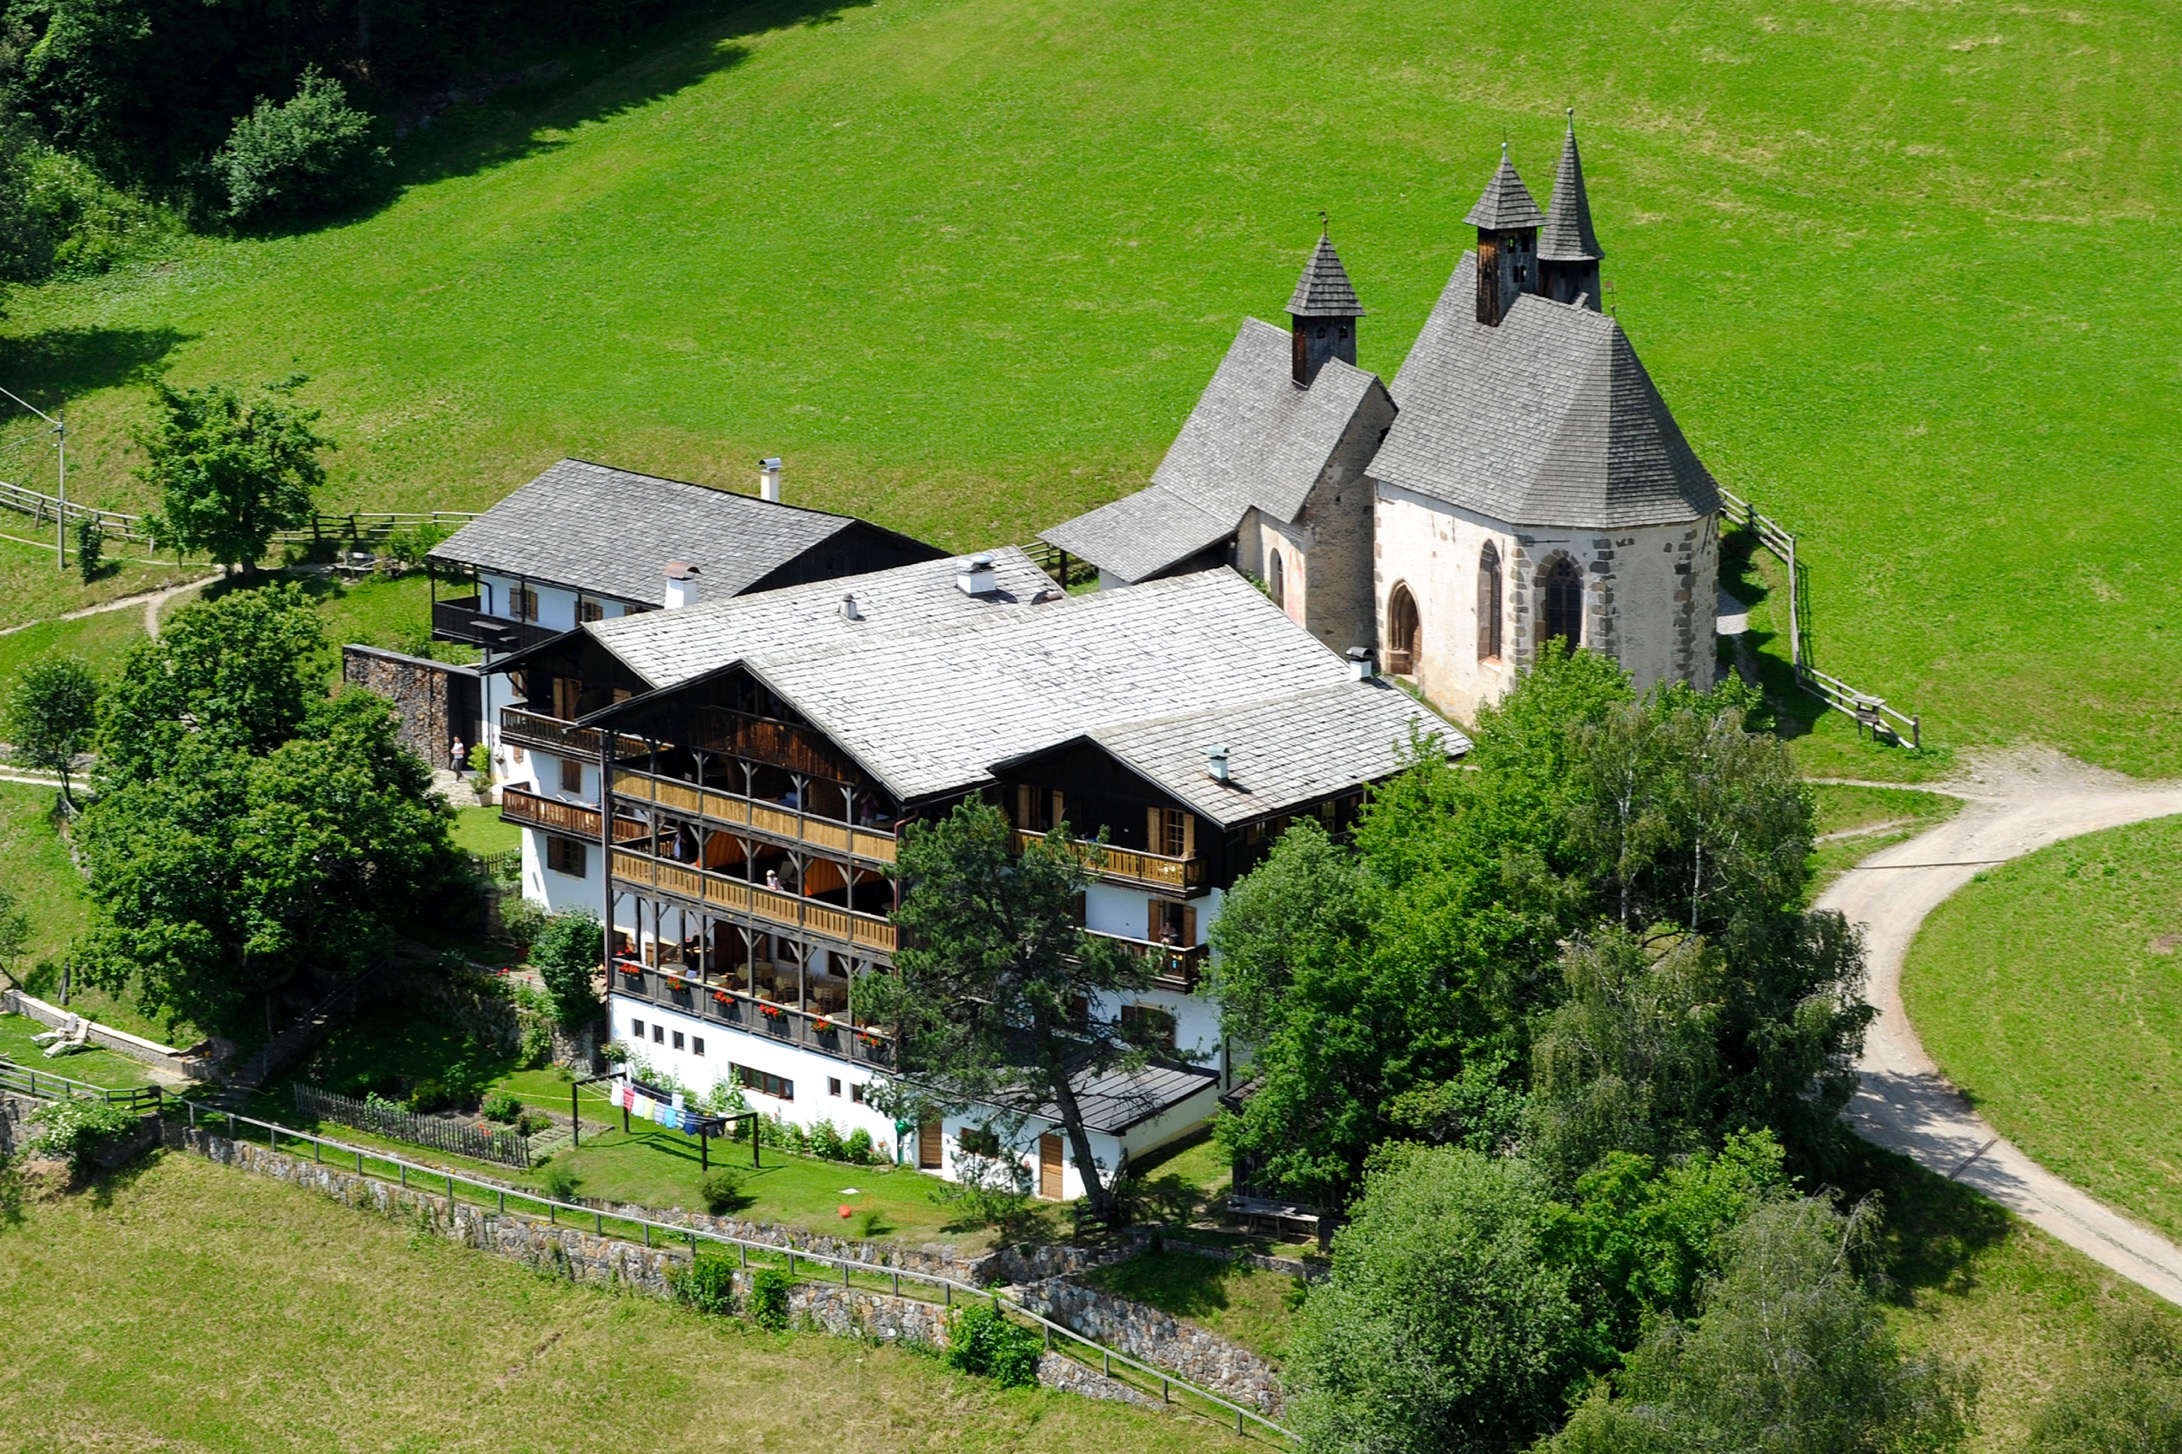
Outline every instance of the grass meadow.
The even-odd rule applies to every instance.
[[[1613,305],[1713,470],[1800,534],[1819,664],[1915,713],[1945,746],[2034,739],[2136,774],[2181,772],[2170,480],[2182,164],[2168,145],[2182,102],[2165,78],[2182,14],[2151,0],[2092,0],[2075,7],[1624,1],[1584,7],[1491,0],[1393,0],[1364,9],[1109,0],[781,0],[693,14],[539,88],[504,92],[403,143],[404,194],[378,211],[301,235],[184,241],[109,276],[15,292],[0,332],[0,378],[70,412],[79,493],[119,506],[144,503],[130,473],[150,377],[268,379],[303,370],[337,440],[328,507],[479,508],[565,452],[744,489],[757,455],[785,455],[791,500],[859,512],[957,547],[1014,540],[1143,481],[1246,313],[1277,317],[1324,208],[1367,307],[1362,363],[1391,375],[1468,240],[1462,221],[1504,137],[1537,192],[1549,185],[1563,106],[1577,105]]]
[[[775,1335],[644,1299],[566,1283],[299,1191],[184,1156],[171,1156],[93,1193],[11,1204],[0,1215],[0,1313],[16,1356],[0,1361],[0,1426],[10,1447],[43,1449],[591,1451],[596,1449],[826,1451],[849,1449],[1060,1451],[1115,1449],[1171,1454],[1234,1447],[1233,1436],[1208,1423],[1033,1389],[1004,1391],[901,1349],[806,1334]]]
[[[2182,1237],[2182,818],[2167,818],[2075,839],[1987,871],[1934,912],[1910,950],[1902,984],[1905,1004],[1933,1058],[1996,1127],[2048,1169],[2175,1237]]]

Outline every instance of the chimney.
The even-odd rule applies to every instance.
[[[1376,666],[1371,649],[1365,646],[1351,647],[1346,654],[1352,678],[1359,681],[1371,680],[1377,675]]]
[[[665,568],[666,583],[663,604],[665,608],[671,610],[694,604],[699,598],[699,568],[682,562],[669,562]]]
[[[759,461],[759,495],[762,500],[772,503],[781,503],[781,482],[782,460],[776,457],[768,457]]]
[[[1208,776],[1217,782],[1227,783],[1230,779],[1228,748],[1224,745],[1216,744],[1205,748]]]
[[[991,554],[981,553],[973,556],[959,568],[955,583],[963,593],[974,598],[992,597],[998,594],[997,575]]]
[[[863,616],[853,593],[844,595],[839,610],[840,616],[845,620],[854,622],[864,620]]]

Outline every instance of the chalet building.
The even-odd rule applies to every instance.
[[[762,462],[758,498],[574,459],[564,459],[499,502],[430,552],[433,637],[482,647],[488,662],[593,621],[611,620],[700,599],[719,599],[941,557],[937,548],[858,519],[781,504],[779,460]],[[489,674],[484,683],[482,721],[462,728],[467,741],[496,743],[499,709],[507,703]],[[442,596],[442,587],[452,583],[462,594]]]
[[[1298,816],[1345,827],[1370,784],[1394,774],[1413,734],[1437,732],[1450,752],[1468,744],[1395,684],[1363,676],[1229,570],[1187,573],[1124,590],[1069,597],[1019,550],[1007,549],[595,621],[497,660],[508,698],[498,725],[518,779],[504,791],[504,816],[525,826],[524,891],[542,904],[601,910],[610,937],[609,1029],[657,1069],[700,1091],[734,1074],[760,1111],[867,1132],[906,1161],[946,1173],[962,1134],[990,1123],[988,1111],[903,1130],[863,1102],[869,1079],[895,1062],[889,1028],[858,1013],[857,978],[893,963],[898,884],[889,876],[903,828],[976,798],[1001,806],[1026,836],[1059,827],[1109,844],[1082,906],[1083,922],[1152,966],[1153,988],[1082,1008],[1087,1016],[1149,1018],[1172,1050],[1141,1073],[1084,1079],[1097,1158],[1107,1170],[1204,1122],[1230,1077],[1215,1004],[1199,991],[1209,935],[1230,886]],[[1078,1196],[1082,1182],[1053,1124],[1032,1126],[1040,1195]]]
[[[1670,679],[1707,687],[1714,680],[1719,496],[1616,319],[1600,311],[1602,249],[1596,236],[1571,119],[1548,208],[1541,210],[1505,154],[1466,221],[1477,233],[1390,387],[1353,366],[1360,307],[1331,241],[1322,236],[1290,301],[1284,368],[1279,328],[1248,319],[1149,488],[1055,527],[1042,538],[1097,566],[1102,586],[1131,584],[1228,562],[1257,577],[1290,615],[1335,649],[1364,648],[1442,707],[1464,718],[1502,695],[1553,638],[1614,656],[1642,688]]]

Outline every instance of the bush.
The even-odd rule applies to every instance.
[[[990,1377],[1004,1387],[1024,1387],[1036,1385],[1042,1349],[1040,1336],[1009,1322],[994,1304],[982,1301],[959,1310],[949,1319],[949,1343],[946,1353],[947,1366],[957,1371]]]
[[[845,1139],[829,1119],[822,1119],[810,1126],[808,1134],[810,1154],[823,1159],[839,1161],[847,1160]]]
[[[843,1159],[859,1164],[875,1164],[877,1159],[873,1138],[867,1129],[859,1127],[851,1131],[845,1142]]]
[[[179,217],[132,197],[105,182],[94,169],[75,156],[35,146],[28,149],[27,189],[23,200],[31,215],[39,220],[52,245],[51,272],[60,276],[87,276],[107,272],[151,241],[183,232]]]
[[[585,911],[552,917],[541,927],[531,948],[531,963],[537,968],[563,1024],[575,1026],[596,1017],[602,1005],[595,983],[603,952],[603,929],[597,917]]]
[[[501,898],[500,915],[504,934],[520,950],[529,951],[550,921],[547,911],[529,898],[511,895]]]
[[[77,563],[81,582],[87,585],[99,578],[103,568],[104,532],[96,516],[84,516],[79,520],[76,530]]]
[[[436,1077],[427,1077],[415,1083],[406,1099],[406,1109],[415,1114],[429,1114],[443,1110],[450,1106],[454,1100],[453,1093],[444,1081]]]
[[[699,1184],[700,1198],[708,1213],[717,1216],[726,1214],[742,1207],[748,1200],[742,1192],[742,1173],[735,1168],[719,1167],[705,1174]]]
[[[766,1267],[757,1270],[753,1275],[748,1307],[749,1317],[761,1326],[776,1331],[785,1331],[789,1324],[789,1294],[796,1281],[784,1268]]]
[[[574,1202],[582,1180],[568,1165],[555,1161],[547,1163],[542,1169],[540,1179],[541,1189],[548,1198],[562,1202]]]
[[[28,1145],[33,1154],[68,1160],[73,1171],[82,1172],[90,1156],[105,1143],[132,1130],[138,1119],[138,1114],[124,1107],[103,1102],[70,1100],[52,1103],[35,1113],[42,1130]]]
[[[695,1253],[689,1268],[670,1271],[669,1276],[676,1300],[705,1313],[727,1315],[734,1311],[734,1259],[718,1251],[702,1251]]]
[[[551,1128],[552,1124],[551,1118],[546,1113],[525,1111],[520,1114],[515,1124],[519,1133],[527,1136],[541,1133]]]
[[[386,149],[371,142],[371,117],[347,104],[345,92],[337,80],[309,67],[301,74],[294,97],[279,106],[262,96],[249,114],[238,119],[229,137],[211,159],[212,174],[227,195],[226,216],[237,222],[311,215],[359,199],[375,190],[390,164]]]
[[[495,1092],[485,1096],[481,1103],[481,1112],[487,1120],[509,1124],[517,1123],[523,1114],[522,1104],[514,1095],[504,1092]]]

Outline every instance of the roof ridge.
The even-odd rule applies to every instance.
[[[564,455],[561,462],[578,464],[638,479],[679,486],[763,506],[852,523],[875,524],[860,517],[782,501],[769,500],[728,487],[637,471],[577,456]],[[545,476],[541,474],[517,489],[525,488]]]

